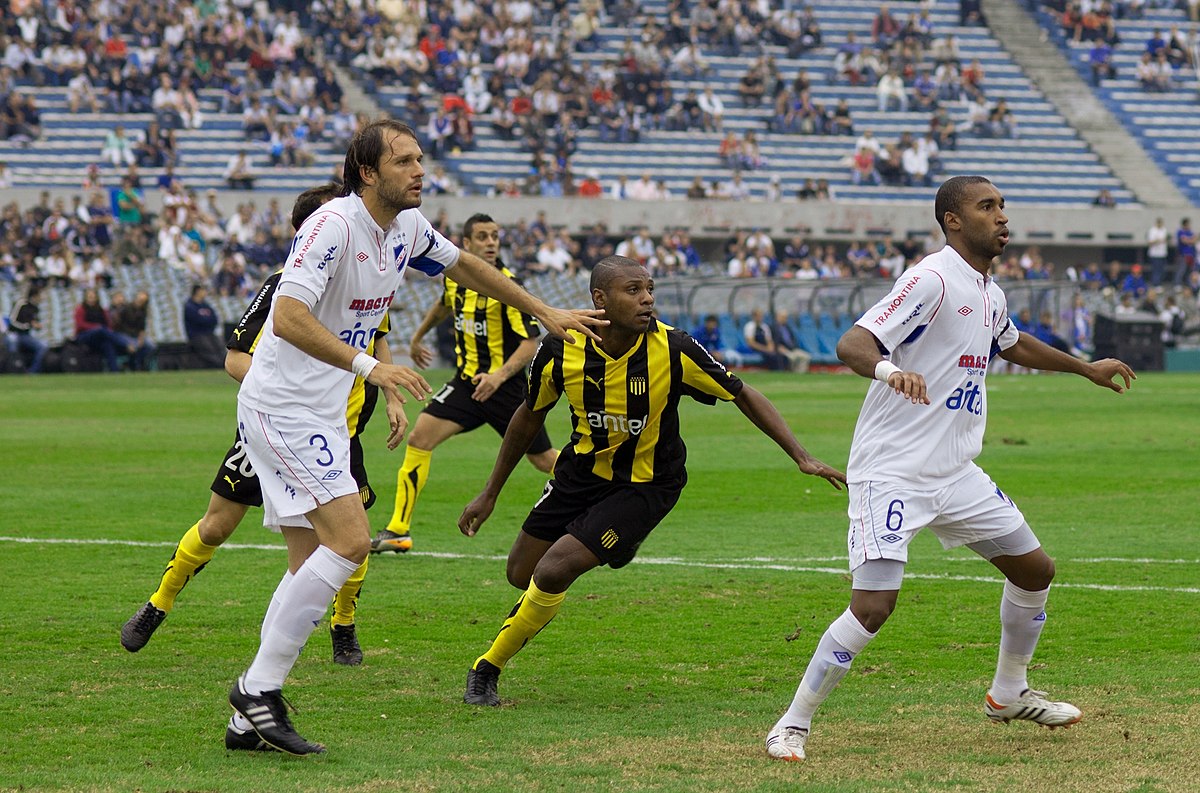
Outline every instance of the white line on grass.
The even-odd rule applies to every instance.
[[[695,562],[673,557],[665,558],[639,557],[634,560],[635,564],[726,570],[764,570],[828,574],[845,576],[849,574],[845,567],[816,567],[790,563],[786,564],[764,557],[726,562]],[[136,547],[152,547],[173,548],[177,543],[107,539],[34,538],[0,536],[0,542],[32,544],[102,545]],[[1200,594],[1200,587],[1178,587],[1056,582],[1054,587],[1123,592],[1164,592]],[[906,572],[905,577],[911,579],[999,583],[1000,579],[994,576],[969,576]],[[507,558],[503,555],[469,554],[442,552],[408,552],[412,556],[460,560],[501,561]],[[281,544],[260,544],[226,543],[223,548],[232,549],[282,551],[287,549]],[[1197,563],[1187,560],[1110,559],[1071,560],[1081,562],[1100,561],[1126,563],[1165,561],[1176,563]],[[844,561],[839,557],[817,557],[810,560],[799,559],[789,561]]]

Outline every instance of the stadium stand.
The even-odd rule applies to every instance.
[[[1066,17],[1067,9],[1048,5],[1037,8],[1038,23],[1066,54],[1080,75],[1094,86],[1094,92],[1194,204],[1200,205],[1200,167],[1195,167],[1196,131],[1200,126],[1200,80],[1195,63],[1200,54],[1194,25],[1189,19],[1185,7],[1145,2],[1134,16],[1129,10],[1112,19],[1109,33],[1110,15],[1102,8],[1093,13],[1097,20],[1075,36],[1076,25],[1082,23],[1082,14]],[[1159,67],[1159,78],[1144,85],[1139,76],[1139,63],[1144,55],[1163,48],[1165,66]],[[1093,74],[1093,52],[1098,41],[1107,41],[1112,49],[1107,59],[1115,70],[1115,75]]]

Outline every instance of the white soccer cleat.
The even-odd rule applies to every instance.
[[[1049,701],[1046,697],[1046,693],[1027,688],[1018,699],[1010,705],[1002,706],[994,701],[989,690],[985,700],[985,713],[990,720],[1005,723],[1014,720],[1028,720],[1051,728],[1068,726],[1081,720],[1082,716],[1081,711],[1071,703]]]
[[[777,759],[794,762],[802,761],[806,758],[804,746],[809,732],[807,729],[791,726],[780,727],[776,726],[769,733],[766,739],[766,749],[768,756]]]

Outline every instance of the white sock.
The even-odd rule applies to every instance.
[[[260,631],[260,642],[265,640],[268,630],[275,617],[278,613],[278,608],[288,587],[294,576],[289,570],[285,570],[285,572],[272,596],[269,606],[265,614]]]
[[[822,637],[804,674],[791,705],[777,723],[776,727],[792,726],[806,729],[810,728],[812,715],[850,668],[853,658],[862,651],[876,634],[866,631],[849,608],[832,623]]]
[[[335,594],[357,568],[358,564],[339,556],[325,546],[319,546],[296,573],[288,585],[254,660],[244,676],[244,689],[248,694],[257,695],[264,691],[280,689],[309,636],[322,619]]]
[[[235,710],[228,724],[228,728],[233,730],[238,733],[245,733],[252,730],[253,727],[249,720]]]
[[[999,704],[1007,704],[1017,700],[1028,687],[1026,673],[1046,620],[1044,608],[1048,598],[1049,588],[1039,591],[1022,590],[1006,580],[1000,609],[1001,625],[1001,636],[997,668],[990,692],[993,699]]]

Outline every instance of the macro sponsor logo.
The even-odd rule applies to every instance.
[[[486,322],[480,322],[458,314],[455,319],[454,325],[456,330],[466,335],[472,335],[478,337],[486,338],[488,335]]]
[[[968,374],[972,376],[981,376],[985,375],[989,364],[989,356],[983,355],[964,354],[959,357],[958,363],[958,367],[966,369]]]
[[[644,429],[648,423],[648,415],[641,418],[630,418],[626,416],[610,414],[598,411],[591,411],[586,414],[586,419],[589,426],[598,429],[603,429],[609,432],[620,432],[635,436],[639,435]]]
[[[292,266],[295,268],[301,267],[305,257],[314,244],[329,215],[322,215],[316,222],[305,241],[297,250],[294,257]],[[336,253],[336,246],[332,246],[326,253],[326,257]]]
[[[372,312],[389,307],[394,299],[394,292],[387,296],[364,299],[352,299],[349,305],[349,310],[359,312]]]
[[[892,317],[903,304],[906,298],[920,281],[921,276],[917,275],[911,278],[901,289],[898,295],[889,303],[885,307],[882,313],[874,319],[875,325],[883,325],[888,319]]]

